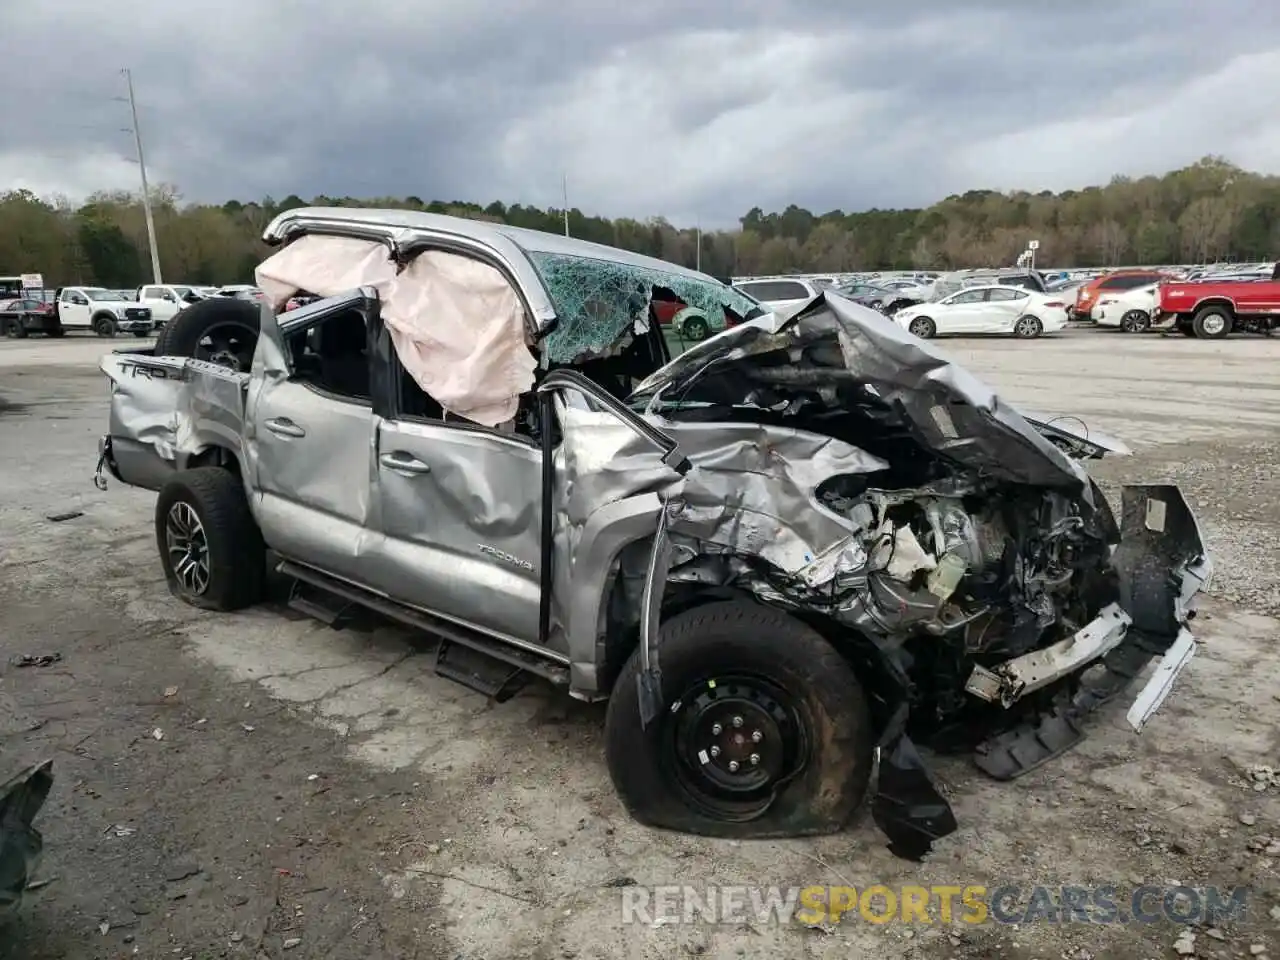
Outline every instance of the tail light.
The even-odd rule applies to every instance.
[[[743,322],[742,319],[731,315],[726,315],[726,329],[732,328],[738,326]]]

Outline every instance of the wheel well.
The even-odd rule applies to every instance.
[[[885,655],[871,639],[825,615],[777,606],[780,611],[801,621],[823,637],[851,667],[868,693],[868,703],[876,729],[883,729],[907,695],[903,678],[897,674]],[[623,666],[639,644],[639,610],[621,572],[627,565],[622,564],[610,588],[610,595],[605,605],[607,627],[603,669],[598,679],[600,694],[610,691]],[[733,600],[772,606],[745,589],[669,580],[664,587],[659,623],[696,607]],[[650,540],[643,540],[643,555],[647,556]],[[635,549],[635,543],[623,549]]]
[[[105,310],[100,310],[93,313],[91,317],[91,321],[96,321],[105,318],[116,322],[119,318],[112,312]]]
[[[226,469],[236,476],[242,479],[242,473],[237,454],[225,447],[215,445],[208,447],[189,458],[186,464],[186,469],[192,469],[209,466],[220,467]]]
[[[1220,297],[1206,299],[1198,302],[1195,307],[1193,313],[1198,313],[1208,307],[1215,307],[1224,308],[1234,317],[1236,310],[1235,305],[1230,299]]]

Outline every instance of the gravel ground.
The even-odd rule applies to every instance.
[[[822,930],[791,924],[624,924],[621,906],[629,884],[1114,884],[1124,892],[1141,883],[1247,885],[1253,891],[1246,919],[1181,941],[1200,956],[1280,955],[1279,857],[1265,851],[1280,831],[1280,788],[1252,789],[1245,771],[1261,763],[1280,768],[1277,537],[1280,440],[1280,343],[1246,338],[1217,343],[1083,330],[1031,343],[966,339],[945,346],[1013,401],[1043,413],[1076,415],[1135,449],[1096,468],[1108,491],[1123,480],[1175,480],[1206,524],[1218,576],[1195,627],[1204,645],[1169,701],[1140,738],[1127,731],[1120,705],[1097,718],[1079,749],[1009,785],[985,780],[961,757],[934,761],[962,825],[922,866],[892,858],[869,822],[820,840],[737,844],[655,832],[632,823],[613,796],[601,758],[601,711],[535,685],[501,707],[433,675],[430,640],[387,627],[335,632],[270,604],[232,617],[200,613],[170,600],[154,554],[150,495],[115,485],[103,494],[89,483],[107,404],[93,339],[0,341],[0,726],[6,768],[52,756],[57,781],[39,822],[46,838],[45,885],[0,937],[0,958],[519,957],[551,958],[790,957],[1170,957],[1181,930],[1170,924],[872,925],[855,918]],[[10,657],[58,652],[53,666],[16,668]]]

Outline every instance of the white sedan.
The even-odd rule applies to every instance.
[[[910,306],[894,314],[893,319],[914,335],[924,339],[947,334],[1006,334],[1021,338],[1033,338],[1064,329],[1067,324],[1066,302],[1060,298],[1008,285],[986,285],[964,289],[937,301]]]
[[[1090,314],[1091,319],[1100,326],[1117,327],[1125,332],[1140,333],[1150,328],[1157,312],[1158,300],[1158,284],[1150,284],[1129,290],[1106,292],[1092,308]]]

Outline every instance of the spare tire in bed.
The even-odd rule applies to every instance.
[[[159,333],[154,351],[155,355],[188,357],[225,366],[243,372],[250,370],[260,328],[260,305],[253,302],[224,297],[217,297],[195,303],[176,314]]]

